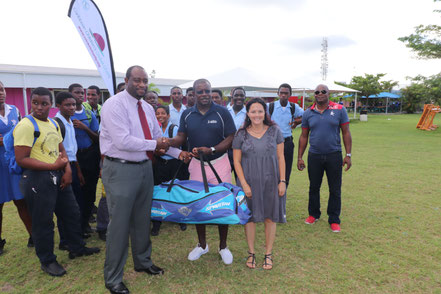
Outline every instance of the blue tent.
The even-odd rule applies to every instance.
[[[402,97],[399,95],[387,92],[381,92],[381,93],[373,95],[370,95],[369,98],[383,98],[398,99]],[[361,97],[364,98],[365,98],[365,96]]]

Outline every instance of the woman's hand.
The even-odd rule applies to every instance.
[[[247,184],[243,184],[242,187],[246,196],[246,197],[251,198],[252,198],[252,196],[251,187]]]
[[[285,195],[286,189],[286,183],[284,182],[280,182],[278,186],[278,188],[279,196],[282,197]]]

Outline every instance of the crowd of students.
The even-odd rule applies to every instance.
[[[202,152],[213,164],[223,181],[232,182],[232,170],[238,185],[243,188],[252,216],[245,229],[249,252],[246,264],[249,268],[256,268],[255,249],[254,245],[256,222],[264,222],[266,242],[263,269],[271,269],[273,265],[272,252],[277,223],[286,223],[286,192],[293,162],[294,147],[292,131],[302,121],[303,109],[288,100],[292,93],[290,85],[282,84],[277,92],[281,100],[268,104],[259,98],[252,99],[245,105],[246,91],[241,86],[231,90],[231,102],[223,106],[222,92],[211,88],[209,81],[202,79],[186,90],[187,105],[183,105],[183,90],[175,85],[170,92],[171,104],[166,106],[158,104],[158,94],[147,90],[147,82],[142,82],[134,73],[144,77],[146,71],[136,66],[127,71],[126,82],[118,85],[118,92],[123,92],[110,99],[145,99],[145,105],[138,101],[138,109],[145,138],[151,141],[150,129],[159,127],[162,141],[158,139],[154,154],[148,149],[146,159],[133,161],[112,157],[108,151],[113,137],[109,133],[119,124],[106,116],[100,147],[101,120],[103,107],[99,104],[100,89],[94,85],[87,88],[84,102],[85,89],[79,84],[70,85],[67,92],[59,92],[54,99],[59,110],[54,119],[48,117],[53,101],[52,93],[48,89],[40,87],[33,90],[31,96],[31,114],[22,119],[16,107],[5,103],[6,93],[4,85],[0,82],[0,178],[1,182],[0,199],[0,255],[6,243],[1,237],[1,210],[5,202],[13,200],[29,234],[28,247],[34,247],[43,271],[54,276],[62,276],[67,272],[56,260],[54,252],[54,231],[53,214],[57,215],[57,225],[60,236],[59,250],[68,250],[70,259],[100,252],[99,248],[87,248],[84,241],[94,232],[90,225],[94,220],[97,185],[103,160],[107,167],[103,176],[103,195],[98,204],[96,221],[99,238],[107,242],[107,255],[110,251],[107,230],[110,219],[115,216],[113,199],[106,199],[106,189],[113,196],[115,191],[109,179],[108,167],[112,162],[122,164],[153,162],[153,181],[155,185],[172,179],[179,166],[178,180],[201,180],[198,154]],[[122,265],[112,265],[112,257],[106,256],[105,275],[107,288],[113,293],[129,293],[122,283],[122,272],[114,276],[112,267]],[[3,139],[12,130],[14,140],[15,160],[24,170],[21,175],[12,174],[8,168],[10,163],[6,160]],[[188,260],[196,260],[208,252],[205,234],[205,225],[196,225],[198,244],[188,255]],[[227,245],[228,225],[219,225],[219,253],[224,263],[230,265],[233,261],[233,256]],[[151,117],[147,116],[149,135],[145,131],[143,118],[150,110],[146,105],[151,105],[156,119],[152,126]],[[163,270],[150,262],[149,268],[141,270],[151,274],[162,274]],[[154,237],[159,234],[161,222],[153,222],[153,226],[150,232]],[[208,182],[217,183],[215,177],[207,170]],[[323,90],[316,95],[326,95],[328,90]],[[182,231],[186,230],[186,224],[179,224]],[[118,249],[118,254],[123,254],[124,246]],[[299,171],[305,167],[298,164]],[[114,107],[112,101],[107,108]],[[176,149],[169,153],[168,148]],[[312,223],[318,218],[317,213]]]

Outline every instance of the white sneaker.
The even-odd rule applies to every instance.
[[[207,253],[209,252],[209,248],[207,243],[205,250],[201,246],[200,248],[200,244],[199,244],[189,253],[188,258],[191,262],[192,261],[199,259],[202,255]]]
[[[221,255],[223,262],[227,265],[232,264],[233,260],[233,256],[230,250],[229,250],[227,246],[225,249],[219,250],[219,254]]]

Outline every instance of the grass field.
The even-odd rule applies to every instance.
[[[125,281],[132,293],[411,293],[441,293],[441,129],[431,132],[421,131],[414,128],[420,115],[369,115],[369,122],[354,121],[350,126],[353,138],[353,167],[343,175],[342,199],[342,231],[338,234],[332,233],[329,228],[326,215],[327,196],[327,184],[325,178],[322,190],[322,219],[311,227],[303,222],[307,216],[308,180],[306,171],[293,170],[288,194],[287,209],[288,224],[278,226],[274,252],[274,267],[272,271],[261,270],[264,251],[263,225],[258,226],[256,249],[258,269],[250,270],[245,267],[247,249],[242,226],[231,226],[229,234],[229,246],[234,256],[234,263],[228,267],[223,264],[217,252],[218,240],[216,227],[208,227],[207,234],[210,252],[194,262],[187,261],[187,253],[198,243],[193,225],[183,233],[175,224],[163,224],[159,237],[153,237],[153,261],[166,270],[163,277],[153,277],[134,271],[130,253],[125,270]],[[99,255],[69,260],[66,252],[55,250],[59,262],[66,267],[68,274],[61,278],[53,278],[42,272],[34,252],[26,247],[27,236],[13,204],[8,202],[4,208],[3,238],[7,240],[4,255],[0,256],[0,293],[107,293],[103,283],[104,243],[95,236],[88,240],[88,246],[98,246],[103,249]],[[434,122],[441,126],[440,114]],[[294,134],[296,142],[300,133],[297,129]]]

